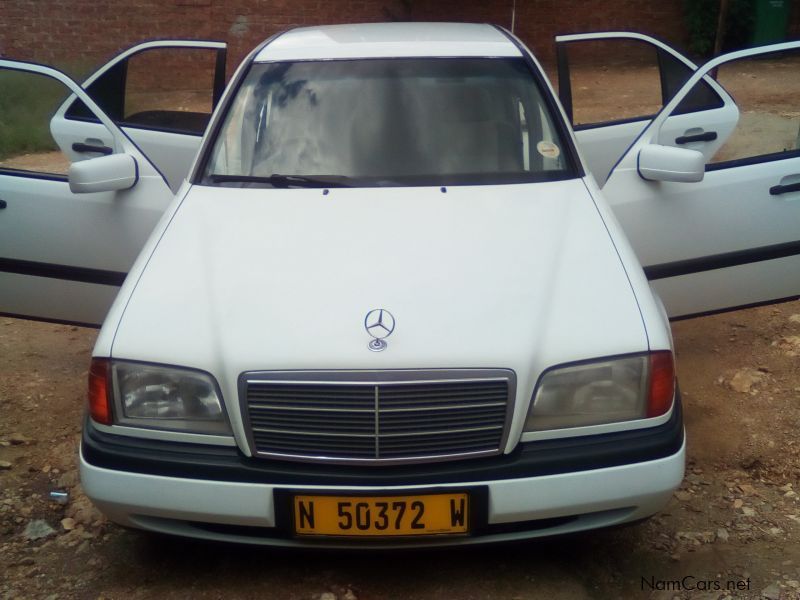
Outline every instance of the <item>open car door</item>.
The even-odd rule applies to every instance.
[[[712,60],[696,72],[654,120],[613,169],[603,191],[672,319],[798,297],[800,293],[800,111],[797,104],[800,93],[800,41],[730,53]],[[674,133],[665,133],[685,99],[706,83],[705,78],[716,71],[718,80],[738,101],[741,117],[724,145],[709,159],[701,152],[669,145]],[[698,115],[697,126],[707,130],[716,128]]]
[[[226,43],[206,41],[160,40],[139,44],[119,54],[89,77],[82,85],[97,104],[148,156],[152,162],[164,175],[173,191],[177,191],[188,173],[211,115],[224,90],[225,85]],[[96,118],[78,98],[71,96],[59,107],[51,122],[51,132],[62,151],[74,161],[82,155],[97,156],[108,152],[108,146],[103,143],[103,129]]]
[[[0,59],[0,245],[0,313],[9,316],[93,325],[101,324],[130,267],[174,195],[162,175],[77,83],[59,71],[45,66]],[[92,124],[94,137],[107,148],[101,153],[80,152],[68,157],[60,152],[49,131],[50,115],[68,97],[81,102]]]
[[[589,170],[602,187],[612,167],[655,116],[675,95],[696,69],[693,62],[663,42],[642,34],[623,32],[605,32],[556,36],[558,69],[559,97],[574,128],[579,145]],[[687,147],[699,150],[710,159],[724,142],[727,134],[735,127],[738,117],[736,105],[727,92],[710,77],[706,77],[681,102],[667,126],[663,128],[663,144]]]

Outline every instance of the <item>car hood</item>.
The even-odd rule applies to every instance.
[[[118,326],[112,349],[113,357],[195,367],[215,374],[226,396],[236,396],[236,377],[247,370],[450,368],[508,368],[516,371],[518,390],[529,394],[542,370],[554,364],[592,357],[647,350],[647,338],[634,294],[609,234],[582,180],[518,185],[408,188],[252,189],[195,186],[188,193],[143,270]],[[376,307],[392,312],[397,323],[384,352],[370,352],[363,320]]]

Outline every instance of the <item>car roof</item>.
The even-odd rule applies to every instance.
[[[254,58],[255,62],[333,59],[408,57],[470,57],[521,56],[520,49],[498,28],[488,24],[444,23],[394,23],[370,23],[297,28],[279,35],[260,50]]]

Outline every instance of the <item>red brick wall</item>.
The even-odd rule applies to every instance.
[[[230,54],[236,63],[259,42],[276,32],[298,25],[351,21],[380,21],[388,19],[383,8],[396,4],[391,0],[353,0],[339,1],[303,0],[0,0],[0,55],[51,63],[75,62],[98,65],[123,49],[143,40],[165,38],[226,40],[230,45]]]
[[[395,20],[473,21],[496,23],[510,28],[512,0],[151,0],[0,0],[0,55],[86,69],[100,64],[122,49],[144,39],[171,38],[219,39],[230,43],[231,68],[254,46],[272,34],[296,25]],[[682,46],[685,35],[681,12],[682,0],[516,0],[516,32],[544,61],[552,58],[554,34],[615,29],[627,29],[655,35]]]
[[[590,2],[586,0],[516,0],[515,32],[534,52],[543,61],[552,61],[554,52],[553,37],[558,34],[616,30],[635,31],[658,37],[678,47],[685,46],[686,32],[682,14],[683,0],[606,0]],[[414,3],[416,19],[482,21],[493,22],[510,29],[511,23],[512,0],[464,3],[454,0],[423,0]]]

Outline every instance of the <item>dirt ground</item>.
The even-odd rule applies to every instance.
[[[76,469],[76,454],[85,402],[87,371],[95,330],[0,318],[0,598],[280,598],[312,600],[426,599],[629,598],[800,598],[800,359],[800,301],[674,323],[673,328],[684,400],[689,460],[684,484],[661,514],[639,525],[555,539],[470,549],[391,553],[291,552],[172,539],[124,530],[105,521],[81,492]],[[62,505],[48,499],[50,490],[69,491],[69,503]],[[29,168],[51,159],[29,156]],[[598,98],[595,110],[613,109]]]
[[[9,319],[0,319],[0,459],[4,468],[0,473],[0,598],[284,598],[309,600],[403,598],[525,599],[530,598],[716,598],[735,597],[800,598],[800,438],[800,301],[674,323],[679,375],[684,397],[689,460],[684,484],[661,514],[639,525],[563,538],[470,549],[393,553],[290,552],[172,539],[125,530],[106,522],[81,493],[76,471],[76,455],[94,330]],[[60,506],[47,498],[53,488],[70,491],[70,503]],[[53,532],[31,541],[31,522],[45,521]],[[733,594],[716,590],[716,586],[740,586]],[[677,591],[670,581],[701,589]]]

